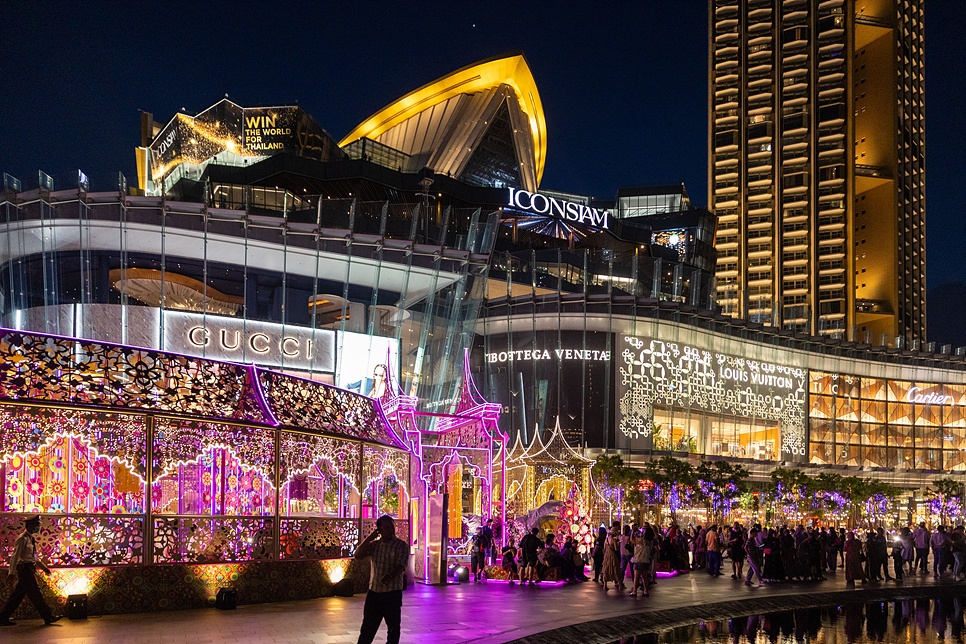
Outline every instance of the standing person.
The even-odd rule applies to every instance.
[[[381,623],[385,618],[387,629],[387,644],[398,644],[400,638],[402,595],[404,584],[404,575],[409,557],[409,543],[396,537],[394,521],[389,515],[383,515],[376,521],[376,530],[366,538],[356,551],[355,558],[360,560],[370,558],[370,579],[358,644],[371,644]]]
[[[862,543],[855,538],[854,532],[849,530],[845,544],[843,549],[845,553],[845,574],[847,583],[853,586],[856,579],[861,579],[862,583],[866,582],[865,573],[862,566]]]
[[[606,538],[605,542],[604,557],[602,571],[604,590],[608,590],[607,582],[611,581],[615,583],[615,588],[619,587],[620,581],[619,575],[620,555],[619,549],[620,547],[620,525],[619,521],[614,521],[610,532]]]
[[[634,571],[631,596],[637,596],[637,589],[640,584],[643,588],[643,596],[649,596],[648,585],[651,569],[651,558],[655,549],[654,532],[649,526],[642,533],[635,535],[633,540],[634,550]]]
[[[895,580],[888,574],[888,561],[889,559],[888,544],[883,527],[878,527],[874,540],[876,553],[876,561],[881,566],[883,575],[886,581],[891,581]],[[876,569],[876,577],[880,574]]]
[[[840,564],[844,569],[845,563],[845,557],[844,548],[846,540],[846,532],[845,528],[839,528],[839,550]]]
[[[743,532],[736,522],[735,525],[730,534],[731,534],[728,544],[729,552],[733,570],[732,579],[741,579],[743,575],[743,566],[746,554],[746,541]]]
[[[538,551],[541,546],[541,541],[538,536],[539,528],[533,527],[529,533],[525,535],[521,541],[520,545],[522,553],[522,563],[523,573],[521,577],[521,584],[528,580],[529,585],[534,585],[538,578],[537,572],[538,558]]]
[[[8,583],[17,580],[16,586],[0,613],[0,626],[11,626],[16,624],[9,619],[25,597],[32,602],[44,620],[45,625],[49,625],[61,619],[61,616],[54,616],[44,599],[37,583],[34,569],[39,568],[47,575],[51,574],[50,568],[37,557],[35,536],[40,530],[41,519],[38,515],[24,520],[24,531],[16,540],[9,564]]]
[[[913,533],[913,539],[915,548],[916,556],[913,566],[914,569],[918,567],[922,574],[927,574],[927,563],[930,541],[930,532],[926,527],[925,522],[921,522]]]
[[[514,539],[510,537],[506,546],[503,548],[501,566],[508,575],[509,585],[515,585],[515,581],[519,579],[518,568],[515,558],[517,550],[514,544]]]
[[[933,567],[934,577],[938,579],[943,572],[946,563],[945,558],[945,551],[947,548],[947,538],[945,526],[941,525],[937,529],[932,535],[929,542],[932,550],[934,560]]]
[[[904,550],[904,546],[903,542],[900,538],[896,538],[893,542],[891,557],[893,562],[895,581],[903,581]]]
[[[707,558],[708,562],[707,569],[708,574],[714,576],[720,576],[721,559],[720,554],[721,545],[719,540],[716,526],[712,525],[709,529],[706,537],[707,553]]]
[[[601,583],[601,574],[604,558],[604,550],[607,533],[606,529],[602,526],[598,529],[598,534],[595,540],[593,554],[594,574],[595,572],[594,583]]]
[[[695,539],[694,558],[694,564],[693,568],[696,570],[707,567],[707,529],[703,528],[699,525],[696,529],[697,531]]]
[[[915,570],[913,563],[915,556],[915,548],[911,529],[907,526],[902,528],[900,535],[903,545],[903,555],[904,561],[908,568],[911,575]]]
[[[779,537],[774,529],[769,529],[766,537],[763,543],[764,565],[763,573],[766,580],[773,581],[779,581],[785,579],[785,573]]]
[[[954,561],[953,573],[956,580],[961,579],[961,576],[966,569],[966,540],[961,526],[959,526],[950,533],[950,547]]]
[[[843,545],[837,532],[833,529],[829,531],[826,545],[827,549],[826,559],[829,571],[834,574],[836,572],[838,553],[842,546]]]
[[[630,524],[623,526],[623,532],[620,538],[620,570],[621,588],[625,588],[624,579],[627,575],[627,571],[630,566],[633,555],[632,530]]]
[[[780,549],[784,574],[789,579],[800,579],[802,575],[798,565],[794,534],[786,528],[783,527],[779,535]]]
[[[496,560],[496,550],[494,534],[492,527],[493,520],[488,518],[483,529],[483,534],[485,541],[485,556],[489,559],[483,563],[495,564]]]
[[[875,533],[871,531],[866,534],[865,545],[865,553],[866,557],[865,574],[869,581],[881,581],[881,577],[878,576],[878,571],[879,565],[877,559],[878,554],[875,544]]]
[[[483,526],[479,526],[476,530],[476,534],[472,535],[470,552],[471,560],[471,572],[474,583],[483,579],[484,575],[486,553],[487,551],[487,544]]]

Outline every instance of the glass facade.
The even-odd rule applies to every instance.
[[[653,189],[636,191],[623,189],[618,192],[617,207],[618,216],[622,218],[633,218],[678,212],[690,209],[691,205],[689,198],[683,186],[679,186],[662,192]],[[633,194],[634,192],[646,193],[648,194]]]
[[[452,398],[461,378],[459,364],[463,349],[470,347],[484,291],[487,263],[499,218],[495,210],[440,208],[424,203],[366,202],[293,193],[289,191],[222,184],[211,189],[224,208],[154,198],[74,191],[21,193],[0,198],[0,246],[5,258],[0,267],[3,326],[133,345],[263,365],[370,392],[375,367],[391,358],[404,390],[427,401]],[[356,373],[356,362],[365,362],[367,373]]]
[[[966,470],[966,383],[946,384],[852,376],[814,371],[810,373],[810,461],[816,463],[883,468],[960,471]]]

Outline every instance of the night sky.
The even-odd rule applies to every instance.
[[[298,103],[338,140],[375,111],[408,92],[451,71],[483,59],[517,50],[525,52],[540,91],[548,126],[548,156],[542,187],[612,199],[618,187],[684,182],[695,205],[707,203],[707,42],[708,0],[641,0],[634,2],[302,2],[293,10],[283,3],[109,3],[5,3],[0,30],[0,170],[22,179],[25,190],[36,186],[38,168],[54,176],[62,188],[79,167],[90,176],[92,190],[114,189],[107,177],[121,170],[136,185],[134,149],[140,142],[139,109],[151,112],[164,123],[183,107],[192,116],[225,96],[247,107]],[[966,0],[928,0],[925,20],[926,118],[927,272],[929,289],[954,281],[966,282],[966,226],[960,199],[966,167],[966,66],[962,33],[966,23]]]

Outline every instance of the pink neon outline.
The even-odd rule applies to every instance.
[[[174,356],[197,361],[213,363],[246,369],[248,365],[221,360],[205,358],[174,352],[166,351],[144,347],[95,340],[62,335],[12,329],[0,326],[0,340],[10,333],[32,336],[46,337],[65,340],[80,343],[88,343],[125,349],[131,349],[169,356]],[[199,414],[198,417],[208,419],[233,420],[222,416],[204,416]],[[70,403],[79,405],[84,404],[99,407],[97,403]],[[255,420],[248,420],[248,422],[263,423],[263,421]],[[113,409],[118,407],[107,406]],[[123,409],[131,409],[124,406]]]
[[[265,415],[270,419],[270,423],[278,428],[281,424],[269,406],[258,375],[258,368],[253,361],[247,368],[247,372],[252,383],[252,387],[255,393],[255,397],[262,412]]]
[[[315,385],[338,390],[354,396],[368,397],[362,394],[317,381],[268,369],[259,369],[253,363],[249,365],[233,362],[190,355],[138,346],[46,333],[17,330],[0,326],[0,340],[9,334],[54,338],[80,343],[87,343],[124,349],[130,349],[169,356],[174,356],[196,361],[225,365],[242,369],[248,374],[258,407],[267,418],[266,424],[277,427],[282,425],[272,411],[256,373],[260,371],[311,383]],[[396,433],[383,412],[378,400],[369,398],[376,404],[379,416],[391,437],[395,439],[397,444],[389,446],[410,451]],[[221,416],[206,416],[198,415],[199,418],[219,420],[231,420]],[[382,445],[383,443],[349,435],[353,438]],[[99,408],[98,403],[70,403],[80,405],[84,404]],[[264,422],[248,420],[248,422]]]
[[[397,445],[393,445],[357,436],[350,435],[350,437],[367,442],[382,445],[386,445],[407,451],[411,451],[399,437],[390,423],[382,409],[381,402],[377,399],[368,397],[363,394],[345,389],[337,386],[303,377],[272,370],[270,369],[260,369],[260,371],[280,376],[291,379],[298,380],[314,385],[337,390],[353,396],[365,398],[373,402],[377,411],[379,417],[383,422],[390,436],[397,441]]]

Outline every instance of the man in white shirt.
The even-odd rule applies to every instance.
[[[40,530],[41,517],[37,516],[24,520],[24,531],[17,540],[10,561],[8,584],[17,579],[16,587],[0,613],[0,626],[11,626],[16,624],[9,619],[25,597],[29,598],[43,618],[47,626],[59,620],[60,616],[55,617],[44,599],[37,583],[34,569],[39,568],[49,575],[51,571],[37,556],[35,536]]]
[[[385,619],[387,627],[387,644],[398,644],[400,638],[402,593],[404,585],[404,576],[409,556],[409,545],[406,541],[396,538],[394,522],[390,516],[384,515],[377,520],[377,529],[356,549],[355,559],[370,558],[370,581],[364,609],[364,617],[358,641],[359,644],[371,644],[383,619]]]

